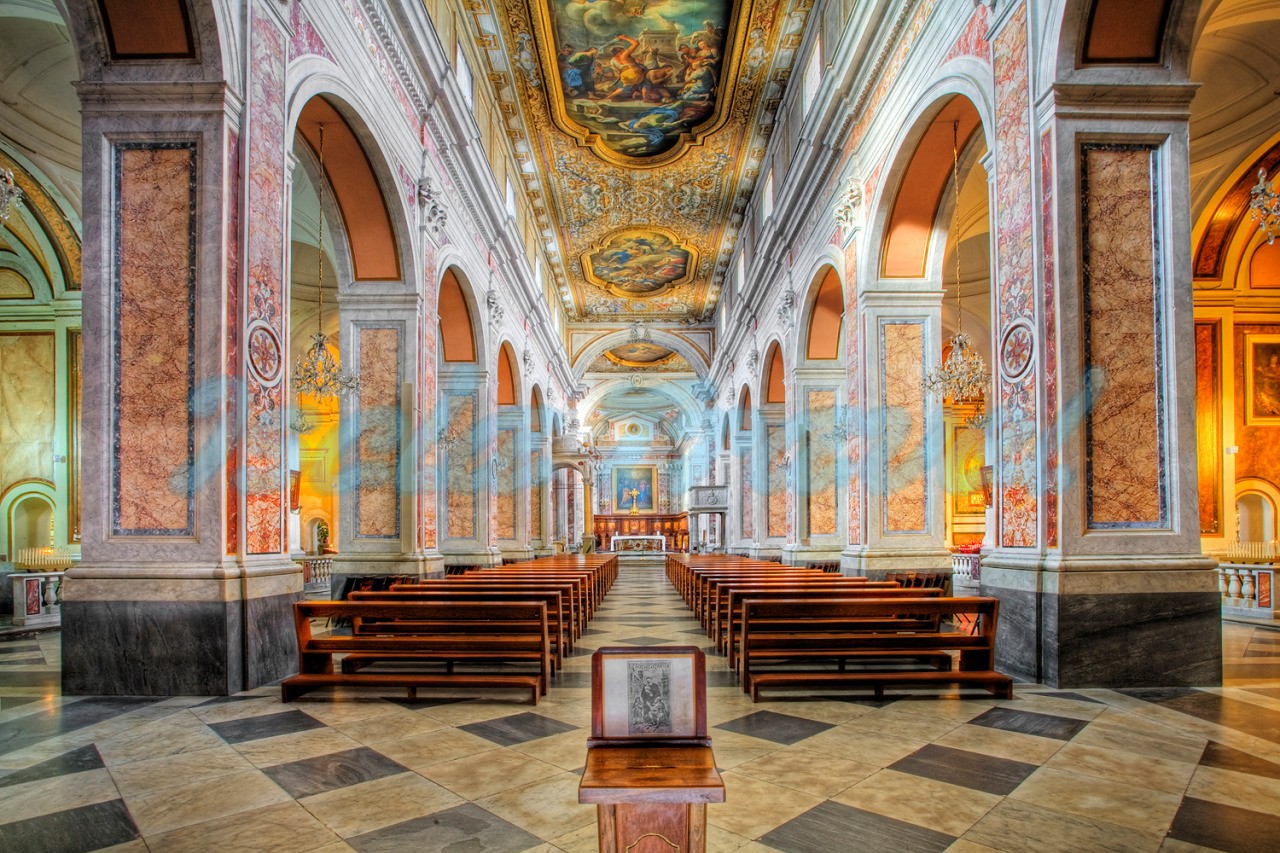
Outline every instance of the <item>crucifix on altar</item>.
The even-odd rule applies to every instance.
[[[632,497],[633,503],[630,513],[632,515],[638,515],[638,497],[640,493],[638,489],[632,487],[626,494]]]

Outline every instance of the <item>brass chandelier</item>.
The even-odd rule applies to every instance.
[[[1273,182],[1266,180],[1266,169],[1258,169],[1258,183],[1251,189],[1249,207],[1251,218],[1257,223],[1260,230],[1266,235],[1268,244],[1273,244],[1277,236],[1280,236],[1280,195],[1275,191]]]
[[[958,221],[959,201],[958,148],[958,121],[953,123],[953,205],[951,231],[954,240],[955,270],[954,280],[957,316],[957,332],[947,341],[950,351],[943,362],[927,374],[925,381],[926,389],[956,403],[969,402],[975,404],[974,412],[965,419],[964,425],[973,428],[984,428],[990,420],[984,409],[984,398],[990,382],[991,375],[982,357],[973,346],[972,338],[963,332]]]
[[[317,289],[318,297],[317,330],[306,353],[294,362],[290,386],[299,395],[308,395],[321,400],[347,395],[359,389],[361,384],[358,376],[343,371],[334,348],[329,347],[329,338],[323,331],[324,301],[325,211],[324,130],[323,124],[318,124],[318,151],[320,178],[318,182],[319,206],[319,233],[317,257]],[[291,420],[291,428],[300,433],[305,433],[313,427],[307,420],[299,405]]]

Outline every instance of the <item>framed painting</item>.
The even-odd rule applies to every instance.
[[[702,650],[692,646],[666,647],[603,647],[592,655],[592,739],[598,741],[638,740],[653,741],[684,741],[706,737],[705,660]]]
[[[613,468],[613,510],[615,514],[631,513],[634,508],[636,513],[654,513],[655,507],[656,466],[617,466]]]
[[[1245,336],[1245,423],[1251,425],[1280,425],[1280,334],[1250,334]]]

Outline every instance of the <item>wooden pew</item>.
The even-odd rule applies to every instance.
[[[571,647],[568,637],[572,630],[569,605],[572,599],[568,589],[527,588],[516,584],[501,587],[459,588],[453,584],[429,582],[408,590],[390,590],[383,592],[359,592],[351,594],[350,599],[360,601],[374,600],[412,602],[471,603],[498,603],[512,601],[544,602],[547,606],[552,675],[562,669],[565,654]],[[366,622],[361,625],[363,633],[416,633],[417,625],[412,622]]]
[[[878,699],[889,685],[912,687],[954,685],[982,687],[1000,698],[1012,698],[1012,679],[994,670],[994,650],[999,601],[993,598],[850,598],[826,601],[745,599],[742,632],[743,686],[755,702],[765,688],[872,688]],[[894,620],[904,615],[938,620],[957,615],[976,617],[974,634],[931,629],[908,631],[863,627],[876,620]],[[796,669],[761,671],[760,664],[796,659],[814,662],[843,660],[863,661],[865,669]],[[958,652],[959,669],[942,668],[941,656]],[[782,630],[771,630],[771,624],[782,626]]]
[[[296,601],[294,612],[299,651],[299,673],[282,681],[282,700],[286,703],[311,690],[327,685],[355,685],[405,688],[412,700],[418,687],[526,688],[531,691],[534,705],[546,692],[551,670],[547,608],[544,602],[460,603],[361,601]],[[538,672],[454,672],[453,664],[511,662],[536,665]],[[314,636],[311,619],[347,617],[354,622],[352,636]],[[391,672],[360,672],[367,663],[392,659],[407,663],[437,663],[449,668],[445,671],[423,669]],[[363,630],[363,620],[417,623],[417,632],[372,634]],[[346,655],[339,671],[334,668],[334,654]]]

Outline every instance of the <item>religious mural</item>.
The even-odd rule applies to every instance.
[[[639,512],[652,512],[654,508],[655,482],[655,466],[618,466],[613,469],[614,499],[614,512],[629,512],[633,507]]]
[[[653,228],[623,230],[611,235],[604,245],[584,255],[583,268],[587,279],[622,296],[639,296],[656,294],[674,284],[688,279],[696,265],[696,256],[690,250],[679,245],[673,236]]]
[[[619,155],[641,158],[661,154],[677,145],[680,135],[714,116],[724,70],[725,36],[730,14],[729,0],[575,0],[547,4],[554,37],[560,93],[548,92],[568,121],[599,137],[600,144]]]

